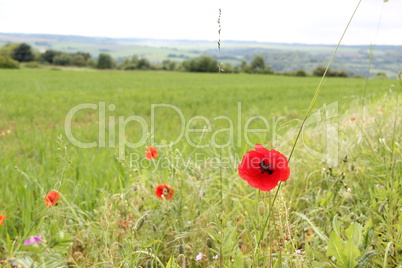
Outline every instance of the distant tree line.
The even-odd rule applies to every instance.
[[[260,55],[255,55],[250,62],[243,60],[240,66],[233,66],[227,63],[218,64],[218,60],[208,56],[204,56],[197,58],[189,59],[179,62],[169,59],[163,60],[161,64],[151,64],[149,60],[143,57],[134,56],[121,59],[118,64],[109,53],[101,52],[95,60],[90,53],[82,52],[68,53],[55,50],[47,50],[41,53],[35,51],[27,44],[23,43],[21,44],[8,44],[0,48],[0,68],[19,68],[19,63],[25,63],[25,67],[39,67],[40,64],[44,65],[86,67],[101,69],[138,70],[158,70],[173,71],[196,72],[207,72],[238,73],[271,74],[275,74],[295,76],[322,76],[327,68],[320,66],[315,68],[312,74],[309,74],[303,70],[291,72],[275,72],[271,66],[266,65],[264,57]],[[348,73],[343,71],[336,71],[328,70],[325,75],[335,77],[349,77]]]
[[[82,52],[71,53],[67,53],[59,51],[53,50],[48,50],[40,54],[39,61],[40,63],[44,64],[64,66],[73,66],[82,67],[86,66],[90,67],[94,67],[95,63],[95,61],[90,57],[92,56],[88,53]]]

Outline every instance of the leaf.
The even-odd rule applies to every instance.
[[[207,233],[208,234],[209,234],[213,241],[218,242],[220,241],[220,236],[217,231],[211,228],[207,229],[209,228],[201,228],[201,230]]]
[[[332,191],[328,191],[328,192],[324,198],[320,200],[320,206],[325,207],[330,199],[333,198],[333,193]]]
[[[337,236],[335,232],[331,232],[328,244],[328,246],[326,254],[329,258],[329,256],[334,256],[337,260],[337,264],[340,265],[344,265],[345,261],[345,257],[344,257],[342,249],[343,249],[343,240],[339,237]]]
[[[305,255],[309,257],[310,259],[314,259],[314,253],[308,241],[306,241],[305,246]]]
[[[356,260],[360,255],[360,251],[358,247],[362,241],[362,231],[363,229],[361,225],[357,223],[352,223],[349,227],[345,232],[347,238],[347,242],[345,247],[343,250],[343,254],[345,257],[345,267],[353,268],[357,265],[357,261]]]
[[[15,259],[15,264],[19,264],[15,267],[29,268],[33,267],[37,267],[34,262],[32,258],[28,257],[25,257],[21,258]]]
[[[356,258],[360,256],[360,252],[357,247],[352,241],[348,240],[345,247],[342,251],[343,254],[345,258],[345,265],[344,267],[352,268],[356,266],[357,264]]]
[[[244,268],[244,263],[243,258],[244,260],[243,254],[237,254],[232,256],[233,260],[234,260],[233,265],[234,268]]]
[[[274,265],[274,268],[282,268],[282,262],[283,262],[282,258],[281,251],[279,251],[278,258],[278,259]]]
[[[374,229],[374,222],[371,216],[369,216],[364,226],[363,235],[363,243],[359,246],[359,250],[364,251],[371,242],[373,237]]]
[[[312,267],[317,268],[322,268],[333,267],[333,265],[331,263],[327,262],[319,263],[317,262],[313,262],[312,265]]]
[[[177,264],[175,262],[174,256],[171,256],[167,264],[166,263],[166,268],[179,268],[181,267]]]
[[[335,215],[333,218],[332,225],[333,223],[333,228],[337,236],[340,237],[340,232],[341,224],[338,222],[337,217],[338,219],[338,215]]]
[[[236,231],[238,229],[235,227],[231,227],[228,223],[228,226],[223,230],[224,236],[222,243],[223,249],[222,247],[223,253],[223,255],[226,256],[233,255],[235,249],[238,245],[238,239]]]
[[[318,227],[315,226],[309,218],[307,218],[307,216],[301,213],[295,212],[295,214],[299,216],[303,219],[307,221],[315,232],[320,238],[326,242],[328,241],[328,237],[321,232],[318,228]]]
[[[357,268],[363,268],[367,267],[368,264],[374,256],[378,255],[379,253],[375,251],[371,251],[366,253],[359,259]]]
[[[363,228],[360,224],[355,222],[356,223],[352,223],[346,231],[345,231],[348,241],[352,240],[352,242],[358,247],[362,242],[363,238],[362,231],[363,233]]]
[[[387,246],[385,250],[385,255],[383,264],[383,268],[387,267],[387,263],[388,257],[390,250],[389,250],[391,245],[392,245],[393,242],[391,240],[387,245]]]

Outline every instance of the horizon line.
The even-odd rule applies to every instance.
[[[50,36],[59,37],[73,37],[93,39],[103,39],[118,40],[122,41],[126,40],[149,41],[166,41],[191,42],[216,43],[218,40],[196,39],[188,39],[176,38],[172,39],[168,38],[141,37],[116,37],[98,36],[94,36],[74,34],[62,34],[40,33],[32,33],[10,32],[0,32],[0,37],[3,36],[21,35],[30,36],[45,36],[52,37]],[[312,46],[335,46],[338,44],[313,43],[291,42],[275,42],[252,40],[241,40],[231,39],[223,40],[221,38],[221,41],[232,43],[257,44],[273,44],[295,46],[295,45]],[[372,46],[373,44],[340,44],[343,46]],[[377,46],[387,46],[398,47],[402,45],[379,44],[375,44]]]

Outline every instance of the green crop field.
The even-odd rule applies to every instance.
[[[61,69],[22,69],[18,70],[0,70],[0,225],[0,263],[2,267],[382,267],[402,267],[402,218],[401,83],[395,79],[325,78],[313,110],[309,115],[292,152],[301,125],[320,82],[320,78],[237,74],[214,74],[163,72],[132,72]],[[246,152],[253,150],[256,143],[278,151],[289,158],[290,177],[271,191],[261,191],[251,187],[238,174],[238,166]],[[168,185],[174,189],[174,196],[168,200],[158,199],[155,194],[156,185]],[[51,190],[62,194],[56,206],[45,206],[45,195]],[[158,151],[157,159],[147,159],[144,152],[148,146],[154,146]]]

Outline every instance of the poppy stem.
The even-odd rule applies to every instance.
[[[257,264],[260,255],[260,251],[259,249],[262,242],[265,236],[265,230],[267,227],[270,221],[272,209],[273,209],[273,206],[277,198],[282,182],[283,181],[279,181],[278,186],[273,199],[270,205],[268,214],[262,229],[260,238],[259,239],[257,245]]]

